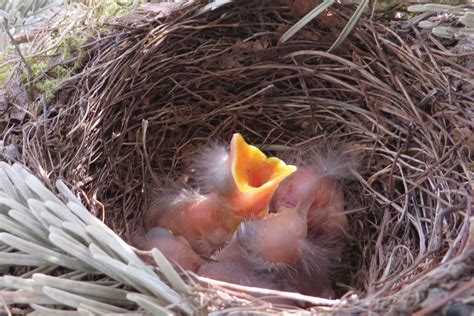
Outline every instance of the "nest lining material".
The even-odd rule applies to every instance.
[[[369,310],[410,312],[419,308],[431,288],[444,283],[459,283],[472,272],[472,245],[467,241],[472,210],[472,145],[468,142],[474,128],[473,91],[466,89],[470,81],[455,74],[473,72],[447,52],[456,42],[441,42],[416,28],[402,23],[383,23],[362,19],[347,40],[332,54],[326,53],[347,19],[340,7],[313,22],[284,45],[277,40],[297,19],[285,2],[261,1],[235,1],[225,7],[198,15],[199,1],[158,19],[152,11],[138,11],[118,19],[94,41],[84,46],[88,58],[82,71],[66,82],[49,108],[47,120],[30,121],[22,125],[24,162],[47,183],[63,178],[84,198],[87,206],[110,227],[128,241],[142,228],[141,212],[155,183],[169,177],[182,182],[191,174],[187,158],[211,141],[228,141],[233,132],[242,132],[247,139],[274,154],[291,156],[298,148],[326,143],[345,144],[348,152],[360,159],[360,167],[345,184],[353,239],[345,260],[352,266],[345,269],[339,285],[365,298],[344,306],[353,311]],[[237,300],[222,303],[221,308],[236,304]]]

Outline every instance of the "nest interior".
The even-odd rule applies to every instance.
[[[351,292],[389,306],[407,311],[428,296],[407,298],[421,277],[434,278],[428,272],[466,253],[472,188],[472,145],[468,142],[473,130],[473,94],[455,74],[473,72],[454,60],[440,46],[454,46],[454,40],[441,43],[413,26],[362,19],[346,41],[333,53],[326,52],[344,26],[353,8],[336,6],[312,22],[287,43],[279,43],[279,37],[302,16],[288,1],[236,1],[224,7],[201,14],[197,11],[203,4],[198,1],[164,16],[152,10],[140,10],[117,19],[103,32],[83,46],[84,68],[65,82],[48,109],[47,120],[32,121],[24,125],[23,156],[26,164],[49,182],[61,177],[69,183],[97,215],[127,241],[142,230],[142,211],[156,182],[166,178],[184,181],[190,175],[188,160],[201,146],[213,141],[228,142],[234,132],[240,132],[252,143],[260,146],[270,154],[290,156],[299,148],[327,143],[344,144],[347,151],[359,160],[359,167],[344,184],[352,238],[344,260],[348,264],[337,281],[340,293]],[[467,263],[457,278],[469,273]]]

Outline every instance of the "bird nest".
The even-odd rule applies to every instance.
[[[341,47],[331,53],[326,52],[344,26],[351,11],[337,5],[312,22],[286,43],[279,43],[280,36],[300,18],[298,11],[282,1],[238,1],[201,13],[202,3],[197,1],[189,5],[176,7],[166,15],[148,6],[116,19],[81,48],[81,68],[65,81],[51,102],[42,104],[43,117],[22,123],[22,155],[25,164],[48,185],[61,178],[72,188],[89,210],[127,242],[143,231],[143,211],[156,185],[166,178],[185,184],[193,177],[190,160],[203,146],[216,141],[228,142],[237,131],[268,154],[283,157],[297,156],[300,149],[330,144],[342,148],[359,163],[344,180],[347,214],[350,225],[350,245],[343,255],[344,265],[335,281],[341,300],[315,301],[317,311],[379,312],[427,313],[455,302],[444,308],[454,308],[472,288],[474,233],[472,229],[473,151],[474,113],[472,87],[472,64],[467,64],[469,53],[460,51],[456,40],[439,40],[407,21],[378,22],[364,16]],[[271,312],[277,308],[250,297],[246,289],[213,284],[214,290],[227,293],[218,300],[204,300],[210,289],[193,292],[189,301],[207,311],[230,308],[258,309]]]

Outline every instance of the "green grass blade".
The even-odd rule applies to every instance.
[[[130,300],[135,302],[140,306],[145,309],[153,315],[164,315],[162,316],[174,315],[174,313],[166,308],[166,307],[161,306],[159,302],[156,300],[148,296],[141,294],[136,294],[132,293],[134,294],[129,294],[128,297]]]
[[[318,16],[332,5],[334,4],[335,0],[324,0],[322,3],[312,10],[306,15],[281,36],[280,41],[281,43],[285,43],[287,41],[296,34],[299,30],[305,26],[315,18]]]
[[[76,308],[84,306],[90,306],[106,312],[120,313],[127,312],[127,310],[122,308],[117,307],[109,304],[104,303],[78,295],[74,294],[47,286],[43,286],[43,293],[54,300],[61,304],[72,307]]]
[[[43,265],[47,262],[46,261],[34,255],[19,253],[0,252],[0,267],[1,265],[22,266],[39,266]]]
[[[345,26],[336,40],[328,50],[328,52],[330,52],[340,46],[340,45],[348,36],[350,34],[362,15],[363,15],[364,11],[367,7],[370,1],[366,0],[362,0],[361,2],[354,13],[346,24]]]

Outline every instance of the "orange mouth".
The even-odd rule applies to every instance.
[[[287,165],[281,160],[275,157],[269,158],[256,147],[251,145],[247,144],[240,134],[234,134],[230,147],[230,163],[231,173],[235,187],[226,199],[229,206],[232,210],[235,216],[244,219],[257,218],[261,218],[267,214],[269,203],[274,193],[278,186],[283,180],[297,169],[295,166]]]

